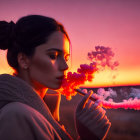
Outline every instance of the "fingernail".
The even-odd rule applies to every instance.
[[[87,89],[84,89],[81,91],[87,93]]]
[[[93,94],[93,90],[88,91]]]

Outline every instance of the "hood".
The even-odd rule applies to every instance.
[[[39,99],[40,101],[41,97],[32,89],[32,87],[23,80],[17,77],[7,74],[3,74],[1,75],[0,76],[0,101],[15,102],[19,101],[23,103],[27,103],[27,105],[30,100],[31,102],[31,107],[32,105],[32,101],[37,100],[35,99]]]
[[[4,74],[0,75],[0,102],[20,102],[28,105],[35,109],[39,112],[51,123],[54,128],[62,138],[67,139],[69,139],[69,136],[63,131],[61,127],[58,123],[53,117],[51,114],[49,109],[43,100],[33,89],[30,85],[20,78],[7,74]]]

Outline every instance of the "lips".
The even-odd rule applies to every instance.
[[[55,79],[62,80],[66,77],[63,75],[58,77]]]

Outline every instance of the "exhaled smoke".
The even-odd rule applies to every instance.
[[[89,64],[82,64],[79,66],[81,67],[76,70],[78,71],[73,73],[68,71],[67,76],[63,81],[62,87],[61,89],[61,93],[66,96],[67,99],[70,100],[72,95],[73,96],[77,94],[76,93],[74,89],[79,88],[79,86],[84,84],[87,81],[91,82],[94,78],[96,72],[102,70],[106,67],[107,67],[113,70],[117,68],[116,67],[120,64],[116,61],[113,61],[114,54],[111,49],[112,48],[101,46],[96,46],[95,49],[95,51],[93,51],[90,53],[88,53],[88,56],[91,61],[91,63]]]
[[[140,99],[140,89],[135,88],[131,88],[130,95],[127,97],[135,99],[136,98]]]
[[[88,57],[91,61],[93,63],[87,64],[82,64],[81,63],[80,68],[77,69],[77,72],[71,73],[73,72],[69,72],[67,75],[67,78],[63,80],[62,88],[61,89],[61,93],[66,96],[67,99],[70,100],[72,95],[73,96],[76,95],[75,89],[82,85],[87,81],[91,82],[94,78],[96,72],[102,70],[104,70],[106,67],[111,69],[114,70],[116,69],[119,64],[118,62],[113,60],[114,54],[111,49],[112,48],[101,46],[96,46],[94,51],[88,53]],[[131,92],[127,99],[129,100],[124,100],[121,102],[114,102],[114,100],[117,96],[117,93],[113,90],[110,87],[107,92],[102,88],[100,89],[98,89],[97,94],[98,98],[99,98],[101,103],[103,107],[108,109],[111,108],[117,109],[118,108],[133,109],[140,110],[140,99],[138,99],[139,91],[140,90],[133,89],[132,87]],[[125,93],[125,96],[127,96],[127,92],[123,92]],[[132,98],[133,97],[135,98]]]
[[[104,70],[105,67],[107,67],[113,70],[116,69],[119,64],[119,63],[118,61],[114,61],[113,58],[114,58],[114,54],[110,47],[98,46],[96,46],[95,49],[95,51],[92,51],[88,53],[88,57],[90,61],[95,62],[97,63],[97,67],[101,70]]]
[[[70,100],[72,95],[73,96],[76,95],[75,89],[79,88],[79,86],[84,84],[87,81],[91,82],[94,78],[96,72],[99,71],[104,70],[106,67],[112,69],[110,70],[115,70],[119,64],[118,62],[113,60],[114,54],[111,49],[112,48],[101,46],[96,46],[95,49],[95,51],[92,51],[88,53],[88,57],[91,61],[93,63],[87,64],[82,64],[81,63],[80,68],[77,69],[77,72],[71,73],[73,72],[69,72],[67,75],[67,78],[64,79],[63,82],[61,90],[61,93],[66,96],[67,99]],[[128,100],[124,100],[121,102],[114,102],[114,100],[117,96],[117,93],[113,90],[110,87],[107,92],[102,88],[97,90],[97,95],[100,100],[102,106],[107,109],[112,108],[116,109],[118,108],[133,109],[140,110],[140,99],[137,98],[140,97],[139,90],[133,89],[132,87],[131,91],[130,96],[131,97],[127,96],[127,92],[123,92],[126,94],[124,95],[128,97]],[[94,99],[94,94],[93,97]],[[115,76],[114,77],[115,79]],[[135,98],[132,98],[133,97]]]
[[[114,90],[110,88],[107,90],[106,90],[103,88],[99,88],[97,91],[97,95],[103,100],[104,100],[117,97],[117,94],[115,90],[114,92]]]
[[[119,102],[114,102],[114,100],[117,96],[117,92],[110,88],[108,89],[110,90],[106,90],[103,88],[101,88],[97,90],[97,94],[98,96],[103,107],[107,109],[113,108],[114,109],[122,108],[127,109],[131,109],[140,110],[140,89],[132,88],[130,89],[130,93],[128,93],[125,89],[125,97],[127,97],[127,101],[125,98],[123,101]],[[124,92],[123,87],[120,91],[122,92],[119,94],[123,95],[123,90]]]

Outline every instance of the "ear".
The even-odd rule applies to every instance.
[[[30,64],[30,60],[28,56],[27,56],[23,53],[19,53],[17,57],[18,63],[21,69],[28,69],[28,68]]]

